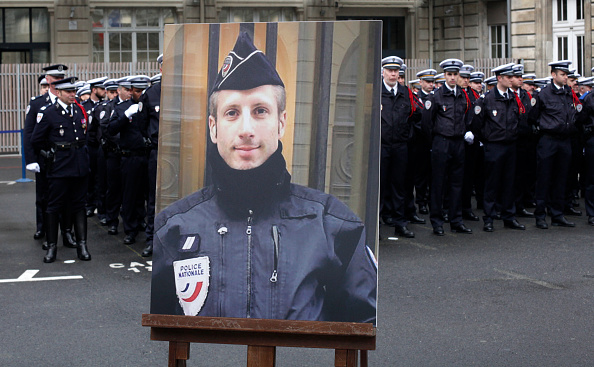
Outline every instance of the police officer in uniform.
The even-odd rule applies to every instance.
[[[147,220],[146,232],[146,246],[141,255],[147,257],[152,255],[153,247],[153,240],[156,192],[156,184],[158,149],[158,139],[160,110],[161,90],[160,73],[157,78],[151,78],[152,85],[146,89],[141,98],[139,104],[138,119],[143,135],[149,139],[148,176]],[[157,60],[160,66],[160,70],[162,70],[163,55],[160,55]]]
[[[578,125],[584,141],[585,179],[584,187],[585,205],[586,213],[588,217],[587,223],[592,226],[594,226],[594,100],[593,93],[589,92],[582,94],[583,98],[582,101],[583,109],[578,119]],[[591,84],[593,79],[588,77],[582,84],[586,83]]]
[[[210,96],[209,136],[212,144],[207,157],[212,168],[214,184],[173,203],[157,215],[155,226],[151,313],[228,317],[330,321],[375,322],[376,290],[376,268],[366,245],[363,224],[344,204],[326,193],[291,183],[280,144],[287,122],[283,82],[267,57],[256,49],[246,33],[241,33],[232,53],[226,57],[225,64],[214,81]],[[197,293],[195,281],[187,286],[184,272],[175,271],[181,267],[185,269],[203,269],[204,285]]]
[[[457,59],[448,59],[440,62],[440,67],[444,70],[445,84],[431,95],[425,102],[425,108],[423,112],[423,128],[432,139],[432,161],[431,206],[430,217],[434,234],[441,236],[445,234],[443,228],[444,219],[442,214],[443,198],[446,187],[446,177],[449,181],[449,211],[450,227],[453,232],[471,234],[472,230],[462,222],[461,195],[464,173],[464,140],[469,130],[467,126],[467,113],[472,107],[467,92],[456,85],[463,62]]]
[[[382,88],[381,121],[381,146],[380,177],[381,213],[384,223],[395,226],[395,234],[409,238],[414,238],[414,232],[408,229],[408,221],[406,217],[406,186],[408,159],[408,142],[412,139],[414,123],[420,120],[421,114],[415,103],[410,90],[398,82],[399,70],[403,63],[402,59],[396,56],[389,56],[382,60],[383,79]]]
[[[31,142],[37,149],[42,150],[48,158],[47,174],[48,182],[48,200],[46,216],[47,230],[47,243],[48,249],[43,261],[47,263],[55,262],[57,253],[57,242],[59,218],[60,213],[71,213],[74,220],[74,226],[77,245],[77,255],[80,260],[85,261],[92,260],[87,248],[87,221],[84,208],[89,170],[89,157],[86,142],[87,117],[83,109],[75,103],[75,85],[76,77],[51,82],[59,92],[55,103],[42,107],[37,115],[37,122],[32,135]]]
[[[496,203],[500,197],[502,219],[506,228],[524,230],[525,226],[521,225],[516,219],[514,187],[514,180],[516,160],[516,144],[518,133],[518,126],[520,114],[525,114],[525,109],[520,100],[511,89],[515,63],[511,63],[492,69],[498,80],[497,87],[476,102],[474,110],[473,128],[480,138],[484,145],[485,167],[484,216],[484,232],[494,232],[493,223]]]
[[[148,137],[143,135],[143,130],[137,114],[140,107],[138,103],[143,92],[149,85],[150,77],[142,75],[128,77],[131,88],[131,99],[115,107],[114,112],[109,121],[108,131],[112,136],[120,134],[120,145],[122,157],[121,164],[122,190],[122,217],[125,234],[124,244],[129,245],[135,243],[138,231],[142,226],[146,213],[144,202],[147,193],[148,163],[148,155],[150,144]]]
[[[574,223],[568,221],[563,214],[565,202],[565,190],[571,156],[571,148],[570,135],[575,128],[576,109],[581,109],[581,104],[575,104],[571,89],[566,85],[571,61],[564,60],[550,63],[551,69],[552,83],[542,88],[535,100],[530,118],[532,122],[537,124],[541,134],[537,147],[537,173],[535,198],[536,202],[535,216],[537,228],[547,229],[548,225],[545,219],[547,206],[549,208],[553,226],[574,227]]]

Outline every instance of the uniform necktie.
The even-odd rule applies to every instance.
[[[508,95],[506,91],[503,95],[504,99],[508,100],[506,99],[508,99]]]
[[[72,116],[72,107],[73,106],[69,105],[67,107],[67,113],[68,113],[71,118]]]
[[[394,90],[394,88],[393,88],[390,90],[392,95],[395,95]]]

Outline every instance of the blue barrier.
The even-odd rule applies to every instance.
[[[24,154],[24,152],[21,153],[22,159],[22,177],[20,178],[15,181],[21,183],[26,182],[33,182],[33,180],[28,178],[26,178],[26,164]],[[0,134],[9,133],[20,133],[21,135],[21,147],[24,147],[24,138],[23,129],[19,130],[4,130],[0,131]]]

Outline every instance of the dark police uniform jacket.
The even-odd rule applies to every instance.
[[[160,81],[152,86],[148,87],[142,95],[139,101],[139,105],[138,118],[144,135],[150,139],[151,148],[156,149],[158,148],[159,121],[160,113],[161,85]]]
[[[106,152],[119,152],[120,137],[119,133],[113,135],[108,131],[110,118],[111,118],[115,111],[115,107],[126,102],[127,101],[121,101],[119,97],[117,96],[110,101],[100,105],[97,109],[99,114],[99,123],[101,132],[101,136],[103,147]]]
[[[472,108],[468,95],[459,87],[455,87],[456,95],[445,84],[431,93],[425,103],[425,109],[423,110],[422,123],[423,129],[428,136],[435,136],[437,135],[450,138],[463,138],[467,130],[467,125],[471,122],[466,119],[471,115],[466,113]]]
[[[533,96],[524,89],[520,88],[520,95],[519,97],[521,102],[524,107],[525,113],[520,114],[519,118],[518,131],[519,136],[523,136],[523,137],[532,135],[533,133],[532,127],[529,123],[528,118],[530,115],[532,108],[532,100]],[[536,103],[536,100],[533,102]]]
[[[511,142],[517,140],[518,134],[519,112],[519,106],[511,90],[507,90],[508,96],[506,100],[496,88],[485,94],[484,98],[477,99],[474,108],[473,130],[480,138],[482,142]]]
[[[411,95],[408,88],[398,83],[396,85],[396,95],[392,94],[382,82],[381,117],[381,139],[382,145],[388,146],[392,144],[406,142],[412,138],[414,124],[420,121],[421,117],[421,109],[415,105],[414,98],[411,102]]]
[[[141,130],[138,118],[138,113],[134,114],[130,118],[125,115],[125,111],[131,106],[136,103],[131,99],[119,104],[115,107],[112,115],[109,120],[108,131],[112,136],[119,134],[120,138],[120,147],[123,152],[133,151],[137,152],[145,149],[146,147],[145,140]]]
[[[558,137],[567,137],[575,132],[576,109],[574,105],[572,90],[567,86],[558,89],[553,83],[542,88],[536,97],[536,101],[529,117],[533,124],[536,123],[541,133]]]
[[[365,237],[363,222],[335,197],[319,191],[289,183],[290,176],[286,173],[289,178],[282,183],[283,193],[271,203],[268,210],[248,212],[238,216],[229,216],[220,198],[225,192],[211,185],[170,205],[156,217],[155,226],[151,313],[164,314],[184,314],[177,297],[172,263],[178,260],[208,256],[210,267],[210,283],[205,302],[197,316],[334,321],[375,322],[376,292],[376,265],[364,241]]]
[[[594,135],[594,99],[593,95],[594,93],[590,92],[585,95],[585,96],[581,101],[583,105],[583,109],[576,121],[576,125],[581,131],[587,139],[588,138]]]
[[[100,142],[99,121],[95,119],[93,114],[95,107],[101,103],[101,101],[95,102],[90,98],[80,103],[86,111],[87,115],[89,119],[87,130],[87,143],[91,146],[98,146]]]
[[[31,140],[34,147],[39,150],[54,148],[55,154],[52,163],[48,165],[47,178],[75,177],[81,177],[86,176],[89,172],[89,159],[88,150],[86,144],[86,132],[84,127],[87,123],[82,110],[76,104],[72,104],[73,113],[71,117],[57,101],[53,104],[42,107],[37,115],[37,121]]]
[[[26,164],[34,163],[37,162],[43,169],[44,165],[44,159],[38,156],[39,150],[34,148],[31,142],[31,137],[37,122],[36,120],[40,109],[44,106],[52,103],[49,92],[46,92],[45,94],[31,98],[29,106],[27,107],[24,127],[23,146]]]

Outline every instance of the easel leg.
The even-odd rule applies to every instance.
[[[358,363],[357,356],[358,358],[358,350],[351,350],[335,349],[335,367],[357,367]]]
[[[275,355],[276,347],[272,346],[256,346],[248,345],[247,358],[247,367],[274,367],[275,365],[276,356]]]
[[[186,367],[186,362],[189,358],[190,342],[175,342],[171,341],[173,342],[169,342],[169,356],[168,367]]]
[[[360,363],[361,367],[368,367],[368,350],[361,350],[360,353]]]

